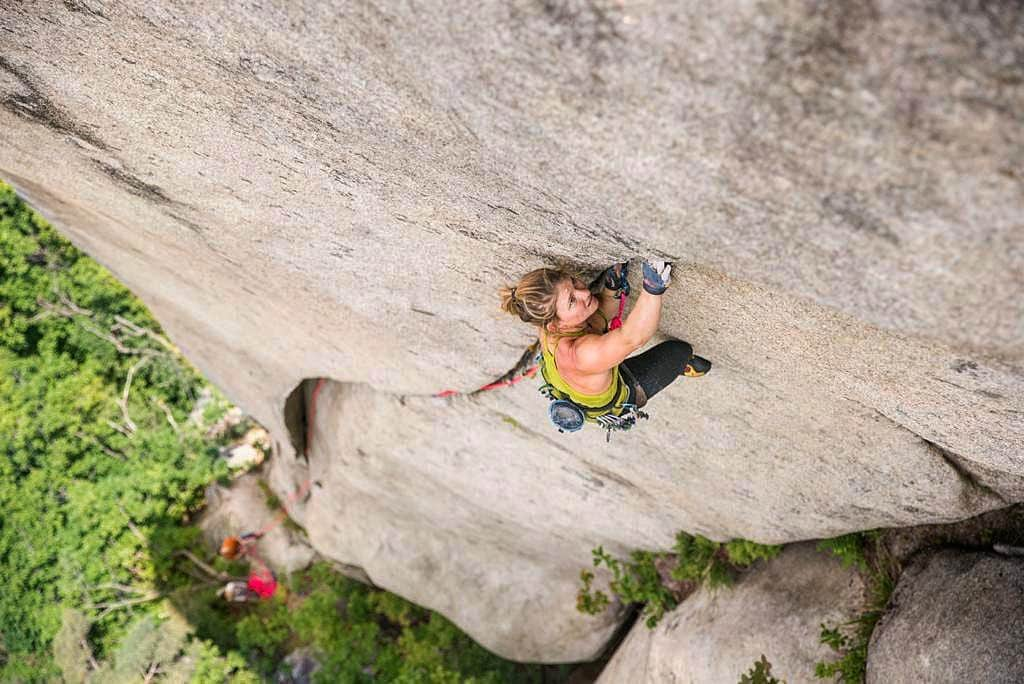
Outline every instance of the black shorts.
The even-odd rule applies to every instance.
[[[682,374],[685,366],[693,355],[692,347],[688,342],[677,340],[671,340],[660,343],[638,356],[628,358],[620,364],[620,371],[630,388],[629,401],[641,407],[652,397],[670,384]]]

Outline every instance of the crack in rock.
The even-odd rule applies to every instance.
[[[5,58],[0,55],[0,71],[8,73],[21,87],[21,92],[8,92],[3,94],[0,105],[18,117],[44,126],[62,135],[67,135],[85,142],[99,150],[107,150],[108,146],[93,134],[87,131],[49,98],[44,95],[41,89],[30,77],[27,71],[17,67]]]
[[[952,468],[963,485],[968,488],[985,496],[992,497],[1006,505],[1015,503],[1007,499],[1004,495],[983,482],[968,467],[965,463],[966,459],[935,443],[905,425],[901,424],[878,409],[850,397],[845,398],[850,401],[875,414],[900,429],[910,433],[920,440],[930,452],[940,457],[946,464]]]
[[[977,476],[965,466],[961,458],[947,449],[933,442],[918,435],[930,451],[938,455],[953,469],[964,484],[975,489],[984,494],[993,497],[1007,505],[1014,503],[1000,493],[988,485],[980,481]]]

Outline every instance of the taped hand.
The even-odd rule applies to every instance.
[[[670,284],[671,263],[659,260],[653,261],[644,260],[643,265],[643,286],[645,291],[654,295],[659,295],[663,294]]]
[[[605,271],[603,282],[605,288],[617,292],[619,297],[628,296],[630,292],[630,287],[628,281],[628,263],[621,263],[613,266]]]

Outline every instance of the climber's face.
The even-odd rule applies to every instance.
[[[556,300],[556,312],[558,320],[558,326],[563,329],[572,329],[580,326],[599,308],[599,298],[591,293],[584,283],[577,279],[568,279],[560,283]]]

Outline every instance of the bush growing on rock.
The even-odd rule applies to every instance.
[[[681,600],[699,586],[715,588],[728,585],[732,582],[737,571],[759,560],[774,558],[781,550],[781,546],[760,544],[747,540],[737,539],[724,544],[681,531],[677,535],[672,552],[633,551],[628,559],[619,559],[612,556],[600,546],[593,550],[593,563],[596,568],[604,564],[613,575],[608,588],[624,604],[642,604],[645,623],[649,628],[655,627],[666,611],[675,608]],[[600,614],[610,603],[610,598],[602,591],[593,589],[594,574],[584,569],[581,573],[582,586],[577,595],[577,609],[587,614]]]
[[[780,680],[773,676],[771,672],[772,665],[767,659],[763,653],[759,660],[755,662],[751,669],[740,677],[738,684],[786,684],[785,680]]]
[[[818,549],[832,554],[838,558],[844,567],[856,567],[867,579],[870,594],[868,608],[852,621],[838,625],[821,625],[820,642],[830,647],[838,656],[835,661],[818,663],[815,668],[815,676],[822,679],[831,679],[848,684],[859,684],[865,680],[868,646],[874,629],[884,612],[895,586],[896,570],[894,563],[884,548],[880,531],[872,530],[844,535],[819,542]]]

